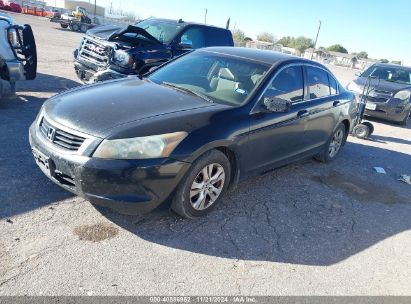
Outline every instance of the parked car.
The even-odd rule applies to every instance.
[[[411,67],[407,67],[391,64],[385,64],[379,63],[373,65],[360,74],[351,82],[347,86],[348,89],[357,93],[361,97],[368,78],[371,77],[370,83],[373,88],[367,97],[367,101],[365,114],[370,116],[398,122],[405,126],[411,114],[411,103],[410,99],[411,93]]]
[[[125,27],[114,25],[101,26],[89,30],[78,48],[74,53],[75,62],[74,66],[77,75],[84,83],[123,77],[136,74],[141,75],[173,58],[193,49],[212,46],[234,46],[233,38],[230,30],[212,26],[187,22],[162,19],[147,19],[136,24]]]
[[[173,209],[183,217],[191,218],[204,215],[212,209],[228,187],[234,187],[239,180],[303,158],[314,156],[325,163],[336,158],[345,142],[357,112],[354,94],[344,89],[328,69],[318,63],[276,52],[242,48],[214,47],[194,51],[164,65],[146,76],[107,81],[70,90],[55,96],[46,101],[30,129],[30,142],[37,164],[50,179],[65,189],[82,196],[93,203],[105,205],[125,213],[151,210],[170,197]]]
[[[31,27],[28,24],[23,26],[16,24],[12,17],[6,14],[0,13],[0,78],[10,83],[12,93],[14,93],[16,81],[23,80],[31,80],[36,77],[37,63],[36,45]],[[0,96],[2,91],[0,87]]]
[[[22,12],[22,9],[20,5],[16,3],[5,0],[6,1],[0,1],[0,9],[13,12],[20,13]]]

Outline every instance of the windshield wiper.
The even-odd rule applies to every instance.
[[[208,97],[203,94],[197,92],[181,86],[179,86],[173,83],[167,82],[162,82],[162,85],[164,85],[181,91],[199,97],[208,102],[213,103],[214,103],[214,101]]]

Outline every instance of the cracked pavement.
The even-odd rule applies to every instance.
[[[0,295],[287,295],[411,295],[411,186],[396,180],[400,174],[411,174],[411,124],[406,128],[374,120],[375,132],[370,141],[350,138],[339,158],[331,164],[324,164],[311,160],[296,163],[245,181],[226,195],[219,206],[207,217],[194,220],[183,220],[164,207],[144,216],[123,216],[106,209],[96,209],[86,201],[62,190],[47,179],[36,166],[30,152],[27,136],[28,128],[46,98],[67,88],[78,85],[71,62],[71,51],[77,45],[82,35],[63,30],[41,18],[16,15],[17,22],[32,24],[39,50],[39,78],[33,82],[19,83],[17,97],[2,98],[0,105],[0,143]],[[333,67],[334,72],[344,85],[353,76],[354,71]],[[374,166],[384,167],[388,174],[378,174],[372,170]]]

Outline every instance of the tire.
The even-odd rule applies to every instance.
[[[217,204],[225,192],[230,183],[231,169],[230,163],[226,156],[221,152],[216,150],[211,150],[203,155],[194,162],[191,168],[181,182],[176,192],[171,205],[172,210],[181,216],[190,219],[203,216],[210,212]],[[207,180],[207,175],[209,175],[213,178]],[[211,193],[214,197],[214,200],[210,195]],[[211,170],[211,174],[207,169]]]
[[[363,122],[362,124],[367,126],[369,130],[369,132],[368,136],[372,135],[374,131],[374,127],[372,123],[368,122]]]
[[[409,119],[411,115],[411,109],[408,113],[400,123],[401,126],[406,126]]]
[[[74,23],[71,25],[71,27],[72,31],[76,31],[76,32],[80,30],[80,28],[78,24]]]
[[[87,32],[88,28],[89,27],[85,24],[81,24],[83,25],[80,25],[80,32],[85,33]]]
[[[61,28],[66,29],[68,28],[68,25],[66,24],[60,24]]]
[[[327,142],[323,151],[318,154],[314,157],[317,160],[325,163],[333,161],[339,154],[346,141],[347,137],[347,131],[345,125],[342,123],[340,123]],[[330,152],[333,147],[338,149],[336,150],[333,149],[333,153]]]
[[[369,137],[371,131],[368,125],[361,123],[354,127],[352,132],[354,136],[361,139],[365,139]]]

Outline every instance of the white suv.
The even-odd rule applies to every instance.
[[[31,27],[28,25],[21,26],[16,24],[10,16],[6,14],[0,13],[0,78],[10,83],[11,93],[15,93],[15,82],[21,80],[32,80],[36,77],[37,63],[36,45]],[[2,92],[1,83],[0,83],[0,96]]]

